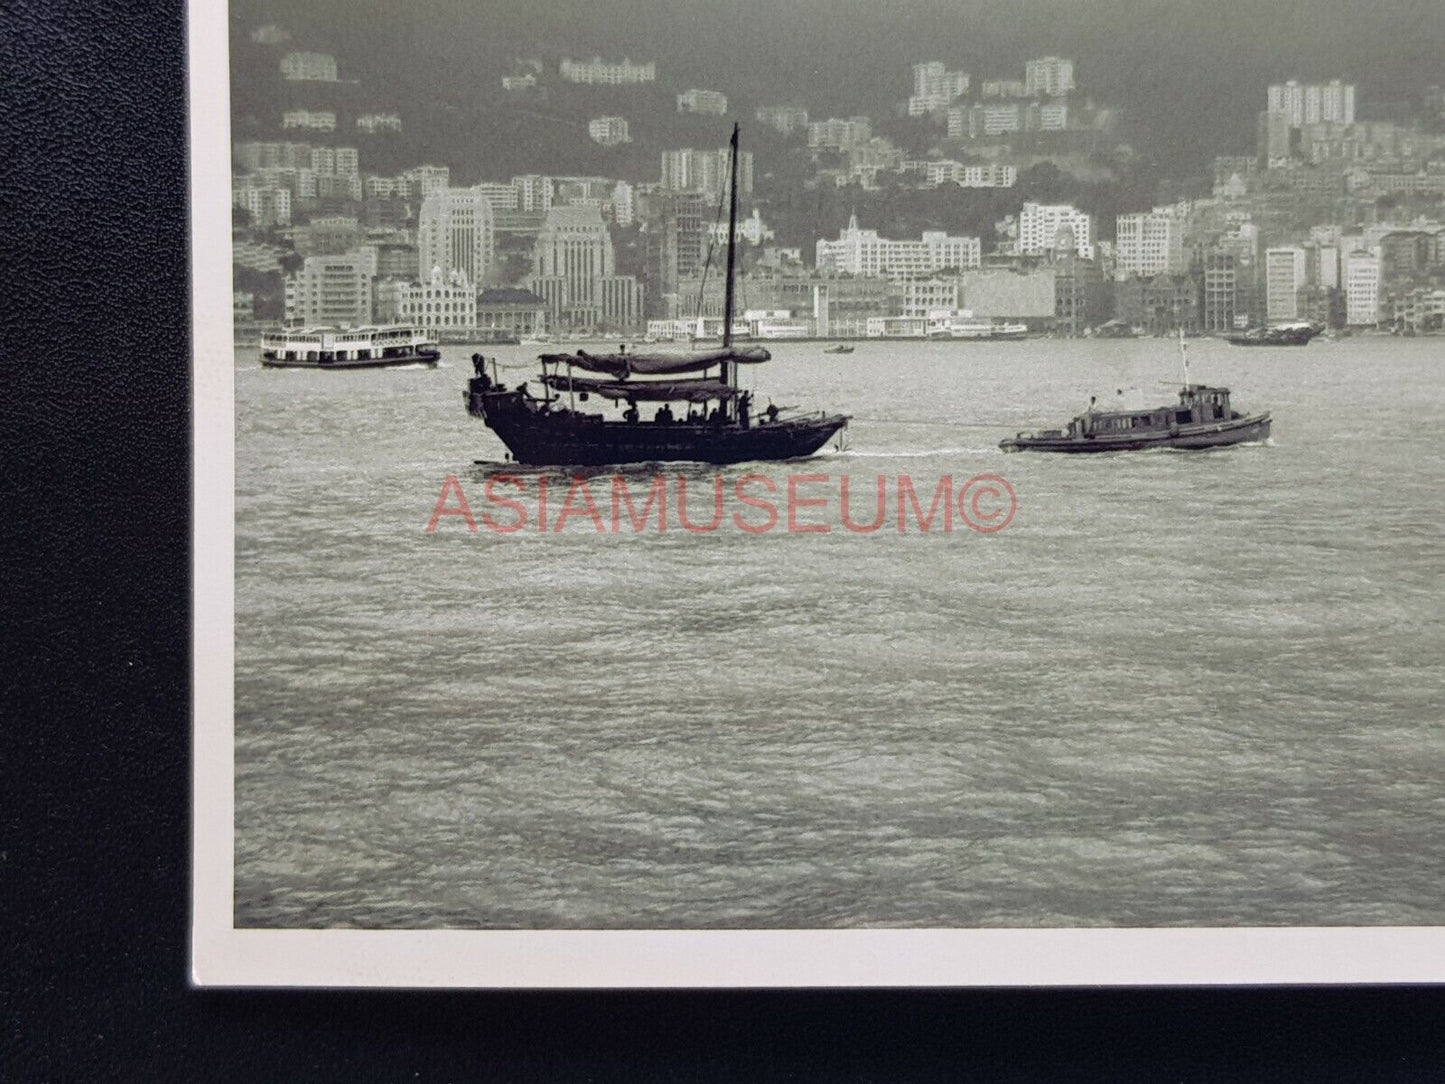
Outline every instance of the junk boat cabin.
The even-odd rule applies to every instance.
[[[1268,413],[1246,415],[1231,409],[1229,389],[1189,383],[1180,389],[1178,403],[1142,410],[1089,410],[1073,419],[1066,428],[1019,434],[1000,443],[1003,451],[1042,451],[1079,453],[1138,450],[1159,447],[1187,449],[1204,449],[1267,439],[1272,421]]]
[[[289,330],[264,334],[261,343],[261,365],[274,368],[358,369],[420,364],[435,367],[440,357],[438,343],[421,329],[407,326],[339,328],[324,327]]]

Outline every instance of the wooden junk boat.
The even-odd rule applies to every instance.
[[[1271,418],[1269,413],[1243,414],[1231,408],[1229,388],[1190,383],[1185,344],[1181,333],[1180,346],[1184,377],[1176,403],[1139,410],[1090,410],[1076,417],[1065,428],[1018,434],[999,443],[1003,452],[1034,451],[1077,453],[1141,450],[1155,448],[1204,449],[1265,440],[1270,434]]]
[[[755,415],[749,393],[737,386],[738,365],[762,363],[771,358],[765,348],[733,346],[738,133],[736,124],[731,139],[731,192],[722,348],[693,354],[618,353],[596,354],[580,349],[570,354],[541,355],[543,396],[532,395],[525,383],[510,390],[498,379],[494,362],[490,377],[481,354],[473,357],[476,374],[468,383],[466,408],[496,433],[518,464],[584,466],[673,461],[724,463],[791,459],[811,455],[847,424],[847,415],[820,413],[781,417],[776,406]],[[621,420],[577,408],[593,396],[628,405]],[[641,419],[638,403],[661,403],[652,418]],[[702,408],[679,417],[673,414],[674,402]],[[599,376],[577,376],[577,370]]]

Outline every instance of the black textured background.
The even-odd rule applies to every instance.
[[[0,1080],[792,1080],[1440,1080],[1444,1075],[1438,990],[440,994],[357,992],[199,992],[188,989],[188,311],[183,4],[170,2],[0,2],[0,430],[4,435],[0,560],[5,585],[0,690],[0,922],[6,930],[0,962]]]

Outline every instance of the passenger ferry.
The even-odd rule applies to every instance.
[[[261,340],[261,364],[266,367],[325,369],[359,369],[422,364],[435,367],[441,355],[436,339],[416,326],[395,326],[340,329],[329,327],[290,329],[263,334]]]

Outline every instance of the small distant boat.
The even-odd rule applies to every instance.
[[[410,326],[343,328],[323,327],[287,330],[263,334],[261,338],[261,364],[268,368],[360,369],[422,364],[435,367],[441,357],[437,341],[422,329]]]
[[[824,349],[823,353],[830,354],[850,354],[854,352],[855,346],[840,343]]]
[[[1230,408],[1230,389],[1189,382],[1186,347],[1181,333],[1180,346],[1184,377],[1176,403],[1137,410],[1094,410],[1093,406],[1061,428],[1017,435],[999,442],[1004,452],[1029,451],[1080,453],[1139,450],[1154,448],[1204,449],[1265,440],[1269,436],[1271,424],[1270,413],[1243,414]]]
[[[1307,344],[1325,330],[1321,325],[1306,322],[1296,322],[1263,327],[1256,327],[1240,333],[1224,335],[1225,340],[1233,345],[1244,346],[1302,346]]]
[[[1111,319],[1093,330],[1091,337],[1109,339],[1129,339],[1143,337],[1144,329],[1117,319]]]

